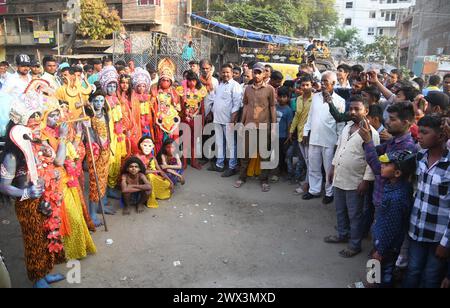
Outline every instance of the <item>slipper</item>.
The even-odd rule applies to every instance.
[[[337,236],[328,236],[324,238],[324,241],[325,243],[334,244],[348,243],[349,240],[346,238],[340,238]]]
[[[233,186],[236,188],[241,188],[243,186],[244,182],[239,180],[240,181],[235,182],[235,184]]]
[[[347,248],[348,249],[345,249],[340,252],[339,253],[340,256],[344,258],[352,258],[361,253],[361,250],[355,250]]]
[[[272,189],[271,188],[269,184],[262,184],[262,192],[268,192]]]

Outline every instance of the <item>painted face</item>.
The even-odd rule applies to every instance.
[[[160,85],[162,89],[168,89],[171,85],[171,81],[169,79],[165,78],[164,77],[161,81]]]
[[[27,127],[31,129],[32,131],[32,136],[34,140],[39,139],[40,139],[41,134],[40,133],[40,128],[42,120],[41,115],[40,113],[34,113],[30,118],[27,123]]]
[[[95,111],[100,111],[104,106],[105,102],[105,98],[103,96],[99,95],[100,96],[96,96],[93,101],[93,104]]]
[[[127,169],[130,174],[134,176],[138,174],[139,174],[140,170],[140,168],[138,164],[137,163],[133,163],[129,165],[128,169]]]
[[[139,84],[136,89],[137,93],[140,94],[144,94],[146,91],[146,85],[144,84]]]
[[[154,144],[152,140],[150,139],[146,139],[141,143],[140,147],[144,155],[148,156],[148,155],[152,154],[152,153],[154,149]]]
[[[61,114],[59,110],[55,110],[57,111],[50,112],[48,115],[47,120],[47,126],[53,128],[55,128],[60,120]]]
[[[108,84],[106,89],[107,91],[107,95],[111,96],[115,94],[117,90],[117,84],[116,82],[112,82]]]

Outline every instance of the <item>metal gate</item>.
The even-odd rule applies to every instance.
[[[113,57],[114,64],[117,61],[122,60],[126,62],[134,60],[136,67],[140,67],[144,68],[150,63],[151,67],[157,69],[158,62],[162,59],[167,57],[173,60],[177,67],[176,76],[176,80],[181,80],[184,71],[189,70],[189,62],[182,59],[183,48],[189,43],[184,39],[168,37],[160,33],[152,32],[129,32],[125,34],[114,34]],[[203,36],[199,38],[192,39],[194,51],[194,60],[210,59],[211,41],[208,37]]]

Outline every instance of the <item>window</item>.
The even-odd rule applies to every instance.
[[[385,12],[382,12],[381,15],[382,18],[386,17],[385,16]]]
[[[369,18],[374,19],[376,18],[376,11],[370,11],[369,16]]]
[[[390,14],[390,12],[386,12],[385,19],[385,21],[390,21],[391,12]]]
[[[374,36],[375,34],[375,28],[371,27],[369,28],[368,29],[368,35],[370,36]]]
[[[353,2],[346,2],[346,8],[348,9],[351,8],[349,9],[353,8]]]
[[[384,29],[380,28],[378,31],[378,35],[382,36],[383,34],[384,36]]]
[[[345,18],[344,25],[347,26],[351,26],[352,24],[352,19],[351,18],[347,18],[346,20]]]
[[[157,5],[159,6],[161,2],[161,0],[138,0],[138,6],[142,6]]]
[[[392,12],[391,15],[391,21],[396,21],[396,15],[397,17],[396,13]]]

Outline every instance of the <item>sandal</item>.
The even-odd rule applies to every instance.
[[[347,248],[348,249],[345,249],[340,252],[339,253],[340,256],[344,258],[352,258],[361,253],[361,250],[355,250]]]
[[[324,238],[324,241],[325,243],[334,244],[348,243],[348,238],[341,238],[337,236],[328,236]]]
[[[237,180],[233,186],[236,188],[241,188],[243,186],[244,182],[240,180],[238,180],[238,182]]]
[[[268,192],[272,189],[271,188],[269,184],[262,184],[262,192]]]

